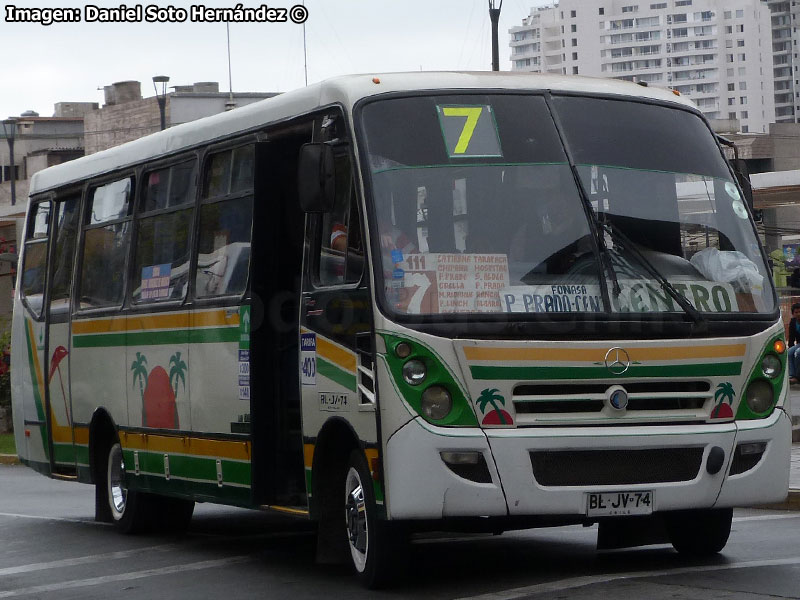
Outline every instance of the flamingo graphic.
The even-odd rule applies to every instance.
[[[62,375],[60,369],[60,363],[69,353],[67,349],[63,346],[59,346],[55,348],[51,361],[48,378],[48,384],[50,383],[56,370],[58,371],[60,384],[62,391],[62,395],[64,402],[66,416],[68,425],[71,426],[71,416],[69,410],[64,387]]]

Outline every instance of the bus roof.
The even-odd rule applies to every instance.
[[[226,112],[176,126],[112,148],[40,171],[31,178],[30,195],[49,190],[192,148],[213,140],[223,138],[312,111],[318,107],[338,103],[351,107],[362,98],[393,92],[444,89],[465,89],[547,90],[595,94],[608,94],[665,101],[695,108],[689,100],[663,88],[647,87],[620,80],[573,76],[509,72],[413,72],[409,73],[366,74],[336,77]]]

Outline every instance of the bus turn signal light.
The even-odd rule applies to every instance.
[[[774,341],[773,347],[776,353],[780,354],[784,353],[786,349],[786,345],[784,341],[780,339],[778,339]]]

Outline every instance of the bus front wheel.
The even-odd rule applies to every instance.
[[[666,518],[666,529],[673,547],[680,553],[685,555],[699,557],[712,555],[720,552],[725,546],[730,535],[732,520],[732,508],[714,509],[683,511],[667,513]]]
[[[363,452],[354,449],[350,455],[345,481],[345,500],[344,504],[346,535],[354,569],[362,584],[371,589],[383,587],[390,583],[401,567],[398,554],[403,552],[405,544],[398,530],[392,524],[377,518],[377,508],[371,475]]]

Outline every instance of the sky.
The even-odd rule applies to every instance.
[[[126,22],[85,22],[87,2],[18,1],[4,2],[0,22],[0,45],[4,58],[0,64],[0,119],[34,109],[41,116],[52,116],[55,102],[103,102],[102,87],[119,81],[140,80],[144,97],[154,95],[153,75],[169,75],[169,85],[187,85],[201,81],[219,81],[221,92],[229,89],[226,22],[192,22],[190,14],[183,23]],[[305,0],[308,16],[305,26],[308,83],[343,74],[428,70],[491,70],[491,29],[488,12],[489,0]],[[303,26],[290,21],[282,23],[229,23],[232,91],[281,92],[305,86]],[[520,24],[532,7],[553,4],[547,0],[503,0],[499,28],[500,69],[510,70],[509,28]],[[45,24],[9,22],[8,6],[23,8],[78,8],[82,22]],[[269,7],[289,9],[303,0],[241,0],[245,8]],[[204,0],[145,0],[142,10],[147,6],[185,8]],[[95,0],[88,6],[119,7],[124,1]],[[203,7],[234,7],[238,3],[206,0]],[[128,0],[124,6],[135,7],[135,0]]]

